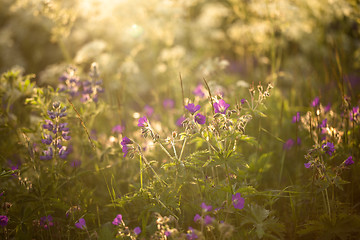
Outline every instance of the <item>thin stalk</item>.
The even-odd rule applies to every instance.
[[[179,159],[180,163],[182,161],[182,157],[185,146],[187,139],[186,137],[183,142],[183,143],[180,154]],[[185,164],[186,163],[182,162],[184,165],[185,167]]]
[[[329,200],[328,193],[327,189],[325,189],[326,202],[327,204],[329,217],[331,218],[331,211],[330,204]]]
[[[139,156],[140,170],[140,191],[142,191],[143,187],[143,169],[142,158],[140,154]]]

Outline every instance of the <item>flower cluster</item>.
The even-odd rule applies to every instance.
[[[0,225],[1,227],[5,227],[8,223],[8,217],[5,215],[0,215]]]
[[[112,222],[112,224],[118,227],[118,233],[117,235],[122,237],[129,236],[132,238],[130,239],[135,239],[132,234],[129,230],[129,229],[124,222],[121,214],[118,214],[114,219]],[[140,235],[141,231],[141,228],[139,227],[135,227],[133,231],[134,234],[135,232],[135,235]]]
[[[83,230],[87,228],[85,219],[84,218],[80,218],[75,224],[76,227]]]
[[[76,68],[70,67],[59,79],[60,83],[59,88],[60,92],[67,92],[71,97],[75,97],[81,95],[80,101],[83,102],[90,102],[88,101],[98,102],[98,98],[100,93],[104,91],[102,87],[102,81],[99,77],[98,67],[96,63],[92,63],[91,67],[89,75],[90,75],[90,80],[86,80],[82,81],[80,79],[76,74]]]
[[[43,150],[43,155],[39,157],[42,160],[51,160],[56,152],[61,159],[65,159],[71,151],[71,148],[62,144],[66,141],[68,141],[72,138],[69,135],[69,128],[67,127],[68,123],[61,123],[62,118],[67,115],[66,111],[66,107],[61,107],[61,104],[58,102],[53,102],[53,110],[46,111],[50,120],[45,120],[45,124],[42,125],[42,128],[48,132],[43,135],[42,143],[48,146],[47,150]]]
[[[52,216],[50,215],[46,216],[44,216],[40,218],[40,226],[44,228],[44,229],[48,229],[50,227],[54,225]]]
[[[201,107],[200,105],[195,105],[194,103],[190,103],[186,105],[185,108],[186,109],[192,114],[190,115],[193,115],[198,111],[202,108]],[[202,125],[205,124],[206,120],[206,117],[203,115],[199,113],[194,116],[194,121],[197,123]]]

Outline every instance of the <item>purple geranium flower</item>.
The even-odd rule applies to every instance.
[[[354,162],[352,156],[349,156],[345,161],[345,165],[348,166],[354,164]]]
[[[196,222],[201,219],[201,216],[198,214],[195,215],[193,220],[195,221],[193,222]]]
[[[324,112],[326,113],[330,111],[331,109],[331,103],[328,104],[328,105],[324,107]]]
[[[114,225],[120,225],[122,222],[122,215],[120,214],[118,214],[115,218],[112,223]]]
[[[164,99],[163,103],[163,107],[166,109],[170,109],[174,108],[175,103],[173,99]]]
[[[203,202],[201,205],[201,208],[206,212],[208,212],[212,210],[212,206],[211,205],[207,205]]]
[[[86,222],[84,218],[80,218],[78,222],[76,223],[75,224],[76,227],[80,229],[86,229]]]
[[[145,113],[145,115],[149,117],[153,114],[154,110],[151,106],[147,105],[144,107]]]
[[[310,168],[311,167],[311,163],[309,161],[308,163],[304,163],[305,168]]]
[[[129,145],[127,144],[132,144],[132,142],[128,137],[124,136],[121,142],[121,145],[124,146]]]
[[[189,240],[193,240],[198,238],[198,237],[193,230],[195,230],[191,227],[190,226],[187,234],[187,239]]]
[[[311,104],[312,107],[315,107],[319,105],[320,101],[319,102],[319,97],[315,97]]]
[[[205,97],[205,94],[203,90],[203,86],[200,84],[199,83],[195,89],[194,88],[193,94],[202,98]]]
[[[125,129],[125,127],[119,124],[117,125],[115,125],[112,129],[112,133],[116,133],[119,134],[123,133],[123,132]]]
[[[148,125],[148,120],[146,116],[141,117],[138,121],[138,126],[141,127],[147,127]]]
[[[194,121],[202,125],[203,123],[204,125],[206,121],[206,117],[203,115],[199,113],[199,114],[196,115],[194,119],[196,120]]]
[[[165,233],[165,236],[169,237],[171,234],[171,232],[167,230],[168,231],[165,231],[164,235]]]
[[[44,227],[44,229],[48,229],[50,227],[54,225],[52,216],[50,215],[46,216],[44,216],[40,218],[40,226]]]
[[[189,104],[184,107],[189,111],[189,112],[193,114],[199,110],[200,110],[201,106],[199,105],[194,106],[196,105],[192,103],[189,103]]]
[[[326,118],[322,121],[323,122],[319,124],[319,128],[326,128],[327,124],[327,118]]]
[[[322,149],[324,149],[326,153],[330,156],[332,156],[332,154],[335,150],[335,148],[333,144],[334,143],[328,142],[322,145]]]
[[[242,198],[240,193],[236,193],[235,195],[232,195],[232,201],[234,208],[238,209],[242,209],[244,208],[244,204],[245,202],[244,198]]]
[[[295,143],[295,141],[294,140],[290,138],[291,139],[289,139],[284,143],[283,148],[283,149],[288,150],[290,150],[293,146]]]
[[[0,225],[1,227],[5,227],[8,223],[8,217],[5,215],[0,215]]]
[[[300,122],[300,112],[297,112],[296,115],[294,115],[292,119],[292,123],[295,123]]]
[[[359,106],[355,106],[357,107],[353,107],[352,112],[351,110],[349,114],[350,116],[350,120],[352,121],[356,120],[359,115],[360,115],[359,110]]]
[[[242,99],[241,100],[241,104],[245,104],[246,101],[248,101],[244,98]]]
[[[137,235],[139,235],[141,232],[141,228],[139,227],[135,227],[134,229],[134,233]]]
[[[181,116],[177,119],[176,124],[176,125],[181,127],[182,125],[182,124],[186,118],[183,116]]]
[[[213,105],[215,110],[215,114],[216,113],[226,114],[226,110],[228,109],[230,105],[226,103],[223,99],[218,100],[220,101],[214,103]]]
[[[207,225],[211,224],[214,220],[214,218],[208,215],[207,214],[204,218],[204,224]]]

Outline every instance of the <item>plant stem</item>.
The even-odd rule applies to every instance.
[[[140,154],[139,156],[140,170],[140,191],[142,191],[143,187],[143,169],[142,158]]]

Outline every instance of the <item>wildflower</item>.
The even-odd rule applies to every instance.
[[[295,123],[300,122],[300,112],[297,112],[296,115],[294,115],[292,119],[292,123]]]
[[[204,125],[206,121],[206,117],[203,115],[199,113],[199,115],[198,113],[195,117],[195,122],[196,122],[202,125],[203,123]]]
[[[0,215],[0,225],[1,227],[5,227],[8,223],[8,217],[5,215]]]
[[[345,161],[345,165],[348,166],[354,164],[354,162],[352,156],[349,156]]]
[[[226,110],[228,109],[230,105],[226,103],[223,99],[218,100],[220,101],[214,103],[213,105],[215,110],[215,114],[216,113],[226,114]]]
[[[59,156],[61,159],[65,159],[67,157],[71,150],[65,146],[62,146],[59,151]]]
[[[201,205],[201,208],[206,212],[208,212],[212,210],[212,206],[211,205],[207,205],[203,202]]]
[[[289,139],[284,143],[283,148],[283,149],[288,150],[290,150],[293,146],[295,144],[294,140],[290,138],[291,139]]]
[[[335,150],[333,143],[329,142],[326,143],[322,145],[322,149],[325,150],[326,153],[330,156],[332,156],[332,154]]]
[[[154,110],[151,106],[147,105],[144,107],[145,113],[145,115],[149,117],[153,114]]]
[[[126,128],[121,125],[115,125],[112,129],[112,133],[116,133],[120,134],[123,133],[123,132],[125,129]]]
[[[195,233],[193,228],[191,227],[189,227],[187,235],[187,239],[189,240],[193,240],[198,238],[198,237]]]
[[[177,119],[176,124],[178,126],[182,126],[182,124],[186,118],[183,116],[181,116]]]
[[[319,124],[319,128],[326,128],[327,124],[327,118],[326,118],[321,122],[323,123]]]
[[[129,145],[127,144],[132,144],[132,142],[129,138],[125,136],[125,138],[124,136],[121,142],[121,145],[124,146]]]
[[[51,160],[53,157],[53,151],[52,147],[47,148],[49,149],[43,151],[44,155],[42,156],[40,156],[40,160]]]
[[[147,127],[148,125],[148,120],[146,116],[141,117],[138,121],[138,126],[141,127]]]
[[[319,102],[319,97],[315,97],[311,104],[312,107],[317,107],[319,105],[320,101]]]
[[[203,90],[203,86],[200,84],[199,83],[195,89],[194,88],[193,94],[202,98],[205,97],[205,94]]]
[[[173,99],[164,99],[163,103],[163,107],[166,109],[170,109],[174,108],[175,103]]]
[[[120,225],[122,221],[122,215],[120,214],[118,214],[115,218],[112,223],[114,225]]]
[[[193,222],[196,222],[201,219],[201,216],[198,214],[195,215],[193,220],[195,221]]]
[[[192,114],[193,114],[199,110],[200,110],[201,106],[199,105],[194,106],[196,105],[192,103],[189,103],[189,104],[185,106],[185,110],[186,109]]]
[[[328,104],[328,105],[324,107],[324,112],[326,113],[330,111],[331,109],[331,103]]]
[[[311,167],[311,163],[309,161],[308,163],[304,163],[305,168],[310,168]]]
[[[242,100],[241,98],[241,103],[242,105],[246,103],[244,102],[248,101],[244,98]]]
[[[168,237],[172,234],[171,233],[170,231],[165,231],[165,233],[164,233],[166,237]]]
[[[135,227],[134,229],[134,233],[137,235],[139,235],[141,232],[141,228],[139,227]]]
[[[242,198],[240,193],[236,193],[235,195],[232,195],[232,201],[234,208],[238,209],[242,209],[244,208],[244,204],[245,202],[244,198]]]
[[[44,216],[40,218],[40,226],[44,227],[44,229],[48,229],[50,227],[54,225],[52,216],[50,215],[46,216]]]
[[[82,160],[74,160],[70,162],[70,166],[74,168],[79,167],[80,167],[82,162],[80,161]]]
[[[54,130],[54,126],[53,122],[49,120],[45,120],[45,121],[47,123],[42,125],[43,129],[48,129],[46,130],[53,131]]]
[[[301,138],[299,136],[297,139],[297,144],[300,145],[301,145]]]
[[[86,229],[86,222],[84,218],[80,218],[76,224],[75,222],[75,226],[80,229]]]
[[[204,218],[204,224],[207,225],[211,224],[214,220],[214,218],[210,217],[212,216],[206,215]]]
[[[350,114],[350,119],[351,121],[355,121],[356,120],[359,115],[360,117],[359,106],[355,106],[357,107],[352,107],[354,108],[350,111],[349,116]]]

